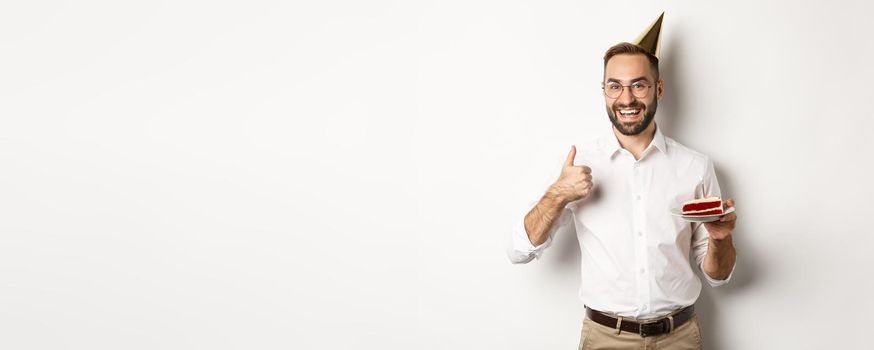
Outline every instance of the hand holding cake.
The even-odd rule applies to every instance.
[[[708,232],[712,240],[719,241],[730,237],[732,232],[735,228],[737,216],[735,212],[733,212],[721,216],[718,221],[709,222],[703,223]],[[724,202],[724,208],[726,209],[734,207],[734,203],[733,199],[729,199]]]

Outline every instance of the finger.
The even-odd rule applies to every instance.
[[[723,215],[720,219],[721,222],[725,222],[732,221],[736,220],[737,217],[735,213],[731,213],[729,214]]]
[[[708,232],[708,235],[713,238],[721,239],[725,237],[725,232],[728,231],[730,232],[730,229],[726,229],[728,225],[723,223],[717,222],[708,222],[710,223],[705,223],[705,227]]]
[[[574,145],[572,145],[572,147],[568,155],[564,164],[567,167],[573,166],[573,162],[575,158],[576,153],[576,149]]]
[[[582,173],[587,174],[591,174],[591,168],[587,166],[583,165],[579,166],[577,166],[581,169]]]
[[[725,201],[725,207],[728,208],[733,207],[735,203],[733,199],[727,199],[729,200]]]

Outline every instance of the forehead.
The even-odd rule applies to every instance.
[[[620,54],[610,58],[605,68],[605,81],[612,79],[622,82],[629,82],[642,76],[652,81],[653,77],[648,59],[643,54]]]

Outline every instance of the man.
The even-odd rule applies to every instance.
[[[587,308],[580,343],[580,349],[701,349],[700,333],[693,305],[700,293],[701,282],[691,269],[690,254],[712,287],[727,283],[733,271],[736,258],[731,236],[737,219],[734,213],[722,215],[717,221],[705,223],[689,222],[671,214],[671,210],[679,207],[687,200],[721,195],[712,162],[707,156],[694,151],[663,135],[654,120],[658,101],[663,95],[663,84],[658,72],[658,39],[661,17],[634,43],[620,43],[606,51],[603,84],[607,113],[613,127],[610,133],[577,149],[573,145],[563,165],[560,176],[539,200],[531,203],[531,208],[514,231],[508,254],[512,263],[526,263],[540,256],[551,243],[554,234],[560,227],[573,227],[577,233],[581,254],[581,285],[579,296]],[[723,202],[726,209],[735,205],[732,199]]]

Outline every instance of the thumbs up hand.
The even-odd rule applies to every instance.
[[[576,149],[573,145],[563,165],[559,179],[550,187],[548,193],[560,201],[562,205],[588,197],[591,193],[593,187],[590,167],[583,165],[577,166],[573,164],[576,154]]]

